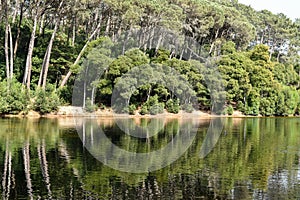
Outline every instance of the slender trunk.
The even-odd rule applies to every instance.
[[[36,32],[37,26],[38,17],[37,13],[34,17],[34,22],[33,29],[31,35],[28,51],[26,62],[25,72],[23,80],[23,84],[26,84],[28,89],[30,89],[30,85],[32,62],[32,58],[34,45]]]
[[[101,20],[97,27],[89,38],[85,45],[84,46],[81,50],[74,63],[73,64],[73,65],[77,65],[79,62],[81,58],[81,57],[86,49],[88,45],[91,41],[94,36],[98,31],[99,28],[100,30],[101,24]],[[70,77],[72,73],[73,72],[69,71],[63,80],[60,86],[60,88],[64,87]]]
[[[96,90],[95,86],[92,87],[91,100],[91,105],[94,105],[95,103],[95,88]]]
[[[271,61],[273,53],[273,46],[270,50],[269,57],[269,61]]]
[[[279,51],[277,57],[277,62],[279,62],[280,55],[281,55]]]
[[[215,45],[214,41],[211,45],[210,52],[209,50],[209,55],[211,55],[213,51]]]
[[[19,7],[19,1],[17,0],[15,0],[15,7],[12,20],[12,24],[16,23],[15,22],[16,17],[17,15],[17,11]]]
[[[264,36],[265,32],[263,30],[260,42],[260,44],[263,44],[264,38]]]
[[[83,129],[82,135],[83,133],[82,137],[82,141],[84,147],[85,146],[86,134],[86,122],[84,119],[82,127]]]
[[[9,36],[10,44],[9,43],[10,47],[10,79],[14,78],[13,77],[13,73],[14,61],[14,56],[13,58],[14,54],[13,50],[14,52],[13,43],[12,34],[10,25],[8,25]]]
[[[209,53],[209,55],[211,55],[215,46],[215,42],[218,37],[219,33],[219,29],[217,29],[214,39],[213,39]]]
[[[46,52],[47,53],[45,53],[42,66],[39,78],[38,84],[38,88],[40,88],[42,83],[42,80],[44,72],[44,62],[46,59],[46,58],[48,51],[48,46]]]
[[[67,148],[65,144],[62,142],[60,142],[59,146],[59,150],[60,154],[64,159],[65,157],[66,162],[69,164],[71,163],[71,159]],[[78,169],[73,166],[72,165],[73,174],[76,175],[74,176],[78,178],[78,180],[82,185],[82,182],[80,178],[80,174]]]
[[[87,86],[86,79],[84,80],[83,91],[84,89],[83,94],[83,108],[86,108],[86,90]]]
[[[162,41],[163,37],[164,36],[160,35],[156,46],[155,52],[157,53]]]
[[[39,30],[39,34],[42,34],[43,33],[44,25],[44,21],[45,15],[42,15],[41,18]]]
[[[46,187],[48,191],[48,195],[49,199],[52,199],[52,194],[51,189],[50,178],[49,173],[47,160],[45,146],[45,142],[43,139],[41,147],[39,144],[38,147],[38,155],[40,162],[41,169],[44,180],[45,184],[46,182]]]
[[[149,100],[152,88],[151,84],[150,86],[147,93],[147,100],[145,101],[148,101]]]
[[[73,26],[72,30],[73,28],[72,33],[72,44],[71,44],[74,48],[75,44],[76,32],[76,18],[74,15],[73,20]]]
[[[149,35],[148,39],[149,45],[149,49],[152,49],[153,41],[153,40],[155,36],[155,30],[153,27],[150,33],[147,34]]]
[[[122,49],[122,55],[124,55],[126,50],[126,47],[128,40],[131,36],[132,25],[129,30],[126,34],[123,44]],[[121,35],[120,33],[119,35]]]
[[[6,194],[6,199],[9,199],[10,193],[11,182],[12,170],[12,159],[11,152],[9,152],[8,159],[8,175],[7,180],[8,178],[7,182],[6,191],[7,191]]]
[[[17,34],[14,47],[14,58],[16,58],[16,55],[18,47],[19,40],[20,38],[21,28],[23,16],[23,8],[24,4],[22,3],[21,2],[20,11],[20,16],[17,32]]]
[[[8,160],[9,155],[8,150],[8,143],[6,140],[6,149],[5,154],[4,167],[4,171],[2,177],[2,187],[3,189],[2,194],[2,198],[5,199],[6,191],[6,184],[7,176]]]
[[[46,83],[47,77],[50,61],[51,53],[53,44],[58,27],[59,23],[59,21],[58,19],[55,25],[54,30],[51,37],[47,50],[45,54],[45,58],[43,62],[42,69],[45,69],[41,71],[41,73],[45,73],[43,75],[43,82],[42,87],[44,91],[46,87]]]
[[[8,48],[10,47],[8,47],[9,43],[8,45],[9,35],[9,27],[8,22],[6,22],[5,33],[5,54],[6,70],[6,76],[8,81],[10,78],[10,71],[9,56]]]
[[[23,149],[23,153],[24,167],[25,175],[27,186],[27,191],[29,195],[30,199],[33,199],[32,191],[33,192],[32,188],[32,184],[30,174],[30,162],[29,147],[29,143],[28,140]]]
[[[110,35],[109,34],[111,21],[111,17],[109,15],[107,22],[105,33],[106,36]]]
[[[93,123],[92,123],[90,128],[91,142],[92,147],[94,143],[94,134],[93,129],[94,131]]]

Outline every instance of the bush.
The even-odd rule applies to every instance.
[[[233,105],[229,105],[227,108],[227,113],[228,115],[232,115],[234,111],[233,107],[231,106]]]
[[[128,112],[130,115],[134,115],[137,108],[136,105],[132,104],[133,105],[128,106]]]
[[[147,105],[143,104],[145,105],[142,105],[140,112],[141,115],[145,115],[150,113],[149,112]]]
[[[10,80],[12,81],[8,84],[6,80],[5,80],[0,83],[0,113],[5,114],[18,114],[19,112],[27,110],[28,105],[30,101],[28,96],[26,92],[27,92],[26,88],[24,88],[22,84],[17,82],[16,80]]]
[[[91,113],[96,111],[97,110],[97,106],[94,104],[92,104],[92,101],[88,98],[87,98],[85,107],[85,111]]]
[[[159,114],[164,112],[164,103],[159,103],[158,98],[158,96],[156,95],[154,96],[149,98],[142,106],[140,112],[141,115],[149,114],[154,115]]]
[[[226,115],[226,114],[231,115],[233,114],[234,110],[232,106],[233,105],[230,105],[225,108],[223,110],[221,114]]]
[[[191,105],[193,104],[186,104],[182,105],[182,110],[183,110],[188,113],[192,113],[194,110],[193,106]]]
[[[49,112],[57,111],[60,104],[60,100],[58,96],[55,91],[51,89],[45,91],[39,88],[37,88],[34,94],[34,98],[33,109],[38,112],[42,114],[51,113]]]
[[[151,115],[155,115],[160,114],[164,112],[164,104],[162,103],[158,103],[156,104],[151,106],[149,110]]]
[[[166,108],[169,113],[172,113],[177,114],[179,111],[180,106],[179,105],[179,101],[177,98],[175,101],[172,99],[171,99],[167,101],[166,104]]]
[[[238,108],[236,109],[242,112],[246,111],[245,110],[245,106],[242,101],[238,101],[237,106],[236,108]]]

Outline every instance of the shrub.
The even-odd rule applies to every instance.
[[[242,112],[246,111],[245,110],[245,106],[242,101],[238,101],[237,106],[236,108],[238,108],[236,109]]]
[[[158,98],[158,96],[156,95],[154,96],[149,98],[142,106],[140,112],[141,115],[149,114],[154,115],[159,114],[164,112],[164,103],[159,103]]]
[[[96,111],[97,110],[97,106],[94,104],[92,104],[92,101],[88,98],[87,98],[85,107],[85,111],[91,113]]]
[[[33,109],[38,112],[42,114],[44,114],[49,113],[53,111],[57,111],[60,104],[60,100],[58,96],[55,91],[51,89],[45,91],[39,88],[37,88],[34,94],[34,98]]]
[[[171,99],[167,101],[166,104],[166,108],[169,113],[173,113],[177,114],[179,111],[180,106],[179,105],[179,101],[178,99],[176,100]]]
[[[136,105],[132,104],[133,105],[128,106],[128,112],[130,115],[134,115],[137,108]]]
[[[228,115],[232,115],[234,111],[233,107],[231,106],[233,105],[229,105],[227,108],[227,113]]]
[[[17,114],[22,111],[26,110],[28,106],[29,100],[27,93],[26,94],[27,91],[23,86],[20,82],[19,84],[16,80],[10,80],[12,81],[8,84],[6,80],[5,80],[0,83],[0,113],[7,114]]]
[[[158,103],[153,105],[152,105],[149,110],[151,115],[153,115],[160,114],[164,112],[164,104],[162,103]]]
[[[142,105],[140,112],[141,115],[149,114],[149,111],[147,105],[143,104],[145,105]]]
[[[192,113],[194,110],[193,106],[191,105],[193,104],[186,104],[182,105],[182,110],[183,110],[188,113]]]

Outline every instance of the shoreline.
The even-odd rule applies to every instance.
[[[34,111],[30,111],[26,114],[22,113],[16,114],[6,114],[0,115],[0,117],[5,118],[68,118],[72,117],[85,118],[171,118],[169,119],[176,118],[199,118],[203,119],[222,118],[264,118],[287,117],[300,117],[298,116],[260,116],[262,115],[257,116],[243,115],[240,111],[236,111],[231,115],[217,115],[211,114],[207,112],[201,111],[194,111],[191,113],[187,113],[181,110],[180,110],[178,114],[170,113],[166,111],[162,114],[152,115],[149,114],[145,115],[141,115],[137,111],[135,115],[123,114],[118,114],[114,113],[111,109],[100,110],[100,109],[92,113],[85,112],[82,108],[78,107],[68,106],[60,106],[58,111],[53,113],[45,114],[44,115]]]

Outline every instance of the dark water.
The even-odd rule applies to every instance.
[[[170,120],[154,119],[153,127],[163,125],[163,129],[155,136],[148,138],[136,138],[123,133],[113,119],[99,119],[95,120],[81,119],[76,121],[80,134],[78,135],[73,119],[0,119],[0,160],[1,192],[3,198],[18,199],[143,199],[300,199],[300,120],[296,118],[251,118],[247,119],[223,119],[224,127],[220,135],[212,137],[209,144],[216,144],[214,148],[204,159],[200,158],[199,153],[205,140],[210,120],[191,119],[187,120],[169,119]],[[188,132],[196,129],[191,124],[197,124],[197,133],[191,144],[181,157],[170,165],[156,171],[137,174],[118,171],[106,166],[93,157],[83,144],[89,144],[99,152],[110,151],[111,144],[102,144],[97,134],[100,127],[112,143],[121,148],[133,152],[143,153],[158,150],[169,144],[176,135],[185,130],[186,137],[191,137]],[[120,122],[128,125],[138,124],[142,127],[146,127],[152,121],[148,119],[139,119],[131,120],[125,119]],[[149,163],[155,163],[158,167],[163,161],[161,157],[149,159]],[[120,155],[121,162],[116,162],[116,166],[128,161]]]

